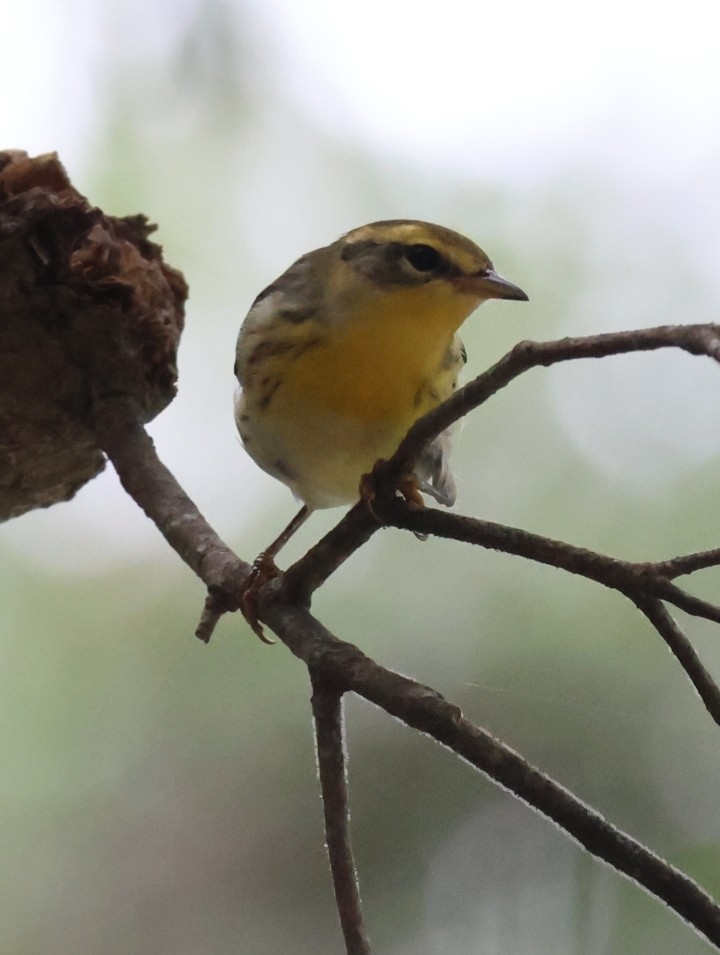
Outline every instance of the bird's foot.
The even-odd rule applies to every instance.
[[[371,472],[362,476],[359,488],[360,496],[370,513],[380,522],[381,520],[377,513],[374,505],[384,497],[390,499],[399,493],[410,509],[417,510],[425,507],[419,484],[414,475],[410,474],[405,475],[391,487],[388,486],[388,478],[386,473],[387,461],[380,458],[375,464]]]
[[[239,608],[245,619],[255,634],[266,644],[272,644],[276,641],[266,637],[258,616],[258,600],[260,592],[266,583],[278,576],[280,573],[271,555],[264,550],[255,560],[240,593]]]
[[[360,498],[364,503],[370,514],[379,522],[381,522],[374,508],[374,503],[378,496],[378,477],[380,469],[387,463],[382,459],[376,462],[371,472],[363,474],[360,479],[359,490]]]
[[[399,481],[398,489],[410,510],[415,511],[425,508],[425,503],[420,491],[417,479],[413,475],[409,475]],[[422,542],[428,540],[428,534],[417,531],[413,531],[415,537]]]
[[[425,503],[420,491],[419,484],[416,478],[412,475],[405,475],[398,483],[398,490],[411,510],[418,510],[425,507]]]

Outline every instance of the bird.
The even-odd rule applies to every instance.
[[[361,495],[361,483],[379,459],[390,458],[413,423],[452,394],[467,357],[457,330],[471,313],[487,299],[529,300],[523,289],[497,274],[488,255],[470,239],[448,228],[424,221],[397,219],[374,222],[349,231],[330,244],[302,256],[256,297],[238,333],[234,371],[238,382],[234,404],[235,421],[244,449],[263,470],[287,486],[303,506],[300,511],[259,557],[253,568],[274,568],[273,559],[314,510],[356,503]],[[445,431],[427,446],[404,483],[403,494],[418,507],[424,493],[449,508],[456,500],[456,486],[449,467],[450,435]],[[249,598],[241,608],[256,634],[263,636]]]

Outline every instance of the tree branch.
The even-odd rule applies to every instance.
[[[251,567],[235,555],[210,526],[195,505],[157,455],[153,442],[140,422],[133,401],[122,395],[96,401],[94,408],[95,425],[99,446],[107,453],[126,491],[156,525],[169,544],[198,577],[215,593],[226,594],[229,606],[238,607],[231,598]]]
[[[310,668],[313,689],[312,706],[315,725],[318,766],[323,804],[327,848],[337,907],[345,942],[347,955],[370,955],[371,950],[364,926],[356,871],[354,863],[349,832],[348,792],[345,765],[342,701],[342,694],[331,686],[322,673]]]
[[[658,574],[669,579],[688,574],[720,565],[720,548],[705,551],[677,557],[664,561],[656,562],[652,565]]]
[[[463,718],[460,709],[448,702],[435,690],[381,667],[356,647],[335,637],[306,611],[289,604],[276,603],[269,609],[267,622],[286,645],[315,672],[322,672],[326,678],[368,700],[413,728],[427,734],[459,755],[491,779],[554,822],[588,850],[669,906],[720,950],[720,906],[692,880],[630,836],[615,827],[571,793],[490,734]]]
[[[656,571],[664,565],[626,562],[562,542],[546,538],[515,528],[432,509],[414,510],[395,499],[383,514],[390,525],[420,533],[441,536],[528,558],[585,577],[623,594],[641,609],[668,645],[699,694],[710,716],[720,726],[720,689],[702,664],[690,643],[657,598],[661,597],[689,613],[720,621],[720,608],[687,594]]]
[[[680,664],[698,693],[709,714],[720,726],[720,690],[700,660],[690,642],[660,600],[654,600],[637,598],[635,602],[664,640]]]

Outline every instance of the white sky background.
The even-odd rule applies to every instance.
[[[531,177],[548,171],[567,158],[602,152],[630,172],[678,178],[714,156],[719,144],[720,58],[717,54],[718,7],[709,0],[688,0],[683,4],[612,0],[592,6],[568,0],[506,0],[501,4],[448,0],[440,4],[413,0],[364,0],[362,6],[337,4],[329,0],[248,0],[244,5],[228,0],[252,20],[256,17],[276,40],[274,68],[284,72],[300,106],[322,124],[345,127],[349,133],[416,163],[434,162],[479,173]],[[149,52],[162,72],[162,62],[192,12],[193,2],[157,3],[35,0],[15,7],[3,33],[1,68],[3,133],[30,148],[61,146],[66,156],[75,146],[78,161],[96,109],[102,110],[94,80],[105,58],[141,61]],[[112,24],[114,48],[107,48],[106,24]],[[605,126],[608,138],[597,141]]]
[[[368,0],[359,7],[318,0],[270,0],[287,39],[287,72],[302,104],[320,122],[343,123],[411,162],[431,162],[503,178],[537,178],[571,157],[595,158],[596,150],[628,172],[677,178],[718,153],[720,61],[717,51],[718,8],[708,0],[691,0],[686,5],[616,0],[594,5],[566,0],[509,0],[491,4],[466,0],[446,0],[442,3]]]
[[[715,3],[691,0],[683,5],[613,0],[597,6],[562,0],[509,0],[492,4],[455,0],[442,3],[366,0],[360,5],[327,0],[249,0],[236,10],[261,39],[275,80],[310,122],[367,151],[426,170],[430,175],[474,177],[511,192],[536,188],[563,168],[600,170],[648,214],[670,219],[716,290],[720,231],[720,100],[719,9]],[[31,153],[57,149],[78,185],[92,162],[102,118],[104,78],[119,65],[140,64],[149,84],[162,73],[180,33],[196,9],[193,0],[174,3],[33,0],[6,13],[0,48],[0,146],[23,148]],[[108,535],[108,517],[122,494],[107,475],[82,491],[76,504],[26,518],[1,533],[21,545],[38,534]],[[621,472],[629,461],[613,456],[620,413],[605,407],[601,419],[591,391],[577,378],[573,413],[559,400],[558,413],[581,444],[589,429],[595,438],[585,450],[597,466]],[[689,416],[686,445],[654,450],[661,456],[707,458],[717,447],[718,380],[708,367],[693,369],[692,385],[701,389]],[[168,443],[171,463],[184,460],[196,483],[187,490],[231,494],[241,475],[227,476],[240,453],[233,445],[204,486],[197,445],[185,446],[170,411],[152,429]],[[190,356],[180,396],[206,392],[212,395],[189,433],[221,428],[207,417],[223,416],[222,439],[232,442],[228,405]],[[571,331],[588,332],[625,323],[610,288],[606,296],[591,292]],[[139,536],[139,521],[112,526],[107,557],[150,546],[157,536],[151,529]],[[250,468],[242,471],[242,481],[258,481],[247,494],[265,495],[269,481]],[[188,313],[187,349],[192,352],[194,310],[202,300],[202,281]],[[645,399],[662,402],[665,390],[662,380],[655,391],[648,375]],[[260,218],[265,203],[262,182],[254,197],[253,211]],[[263,185],[269,191],[293,187],[291,179]],[[630,241],[617,255],[627,265],[634,252]],[[654,324],[651,303],[639,324]],[[317,241],[315,234],[291,254],[303,252]],[[672,274],[672,262],[662,264],[663,275]],[[304,242],[295,225],[292,241]],[[603,420],[610,433],[603,445]],[[252,67],[262,71],[262,56]]]

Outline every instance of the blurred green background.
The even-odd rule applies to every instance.
[[[720,184],[720,78],[712,5],[691,0],[681,8],[632,0],[591,9],[565,2],[488,4],[367,1],[362,7],[284,0],[35,1],[15,9],[0,42],[0,146],[59,152],[78,188],[110,214],[145,213],[160,225],[159,240],[191,285],[177,400],[151,427],[161,455],[221,535],[250,560],[294,512],[290,495],[243,456],[231,416],[233,348],[237,329],[255,294],[301,254],[366,221],[393,217],[427,218],[457,229],[483,244],[500,271],[529,291],[530,305],[490,303],[464,327],[472,376],[520,340],[717,318]],[[224,619],[209,648],[193,640],[204,592],[107,471],[73,501],[0,527],[1,631],[0,951],[9,955],[336,953],[341,947],[325,860],[305,671],[283,647],[263,647],[238,617]],[[658,637],[622,598],[552,569],[458,545],[387,531],[378,534],[317,595],[313,608],[326,625],[383,663],[430,684],[593,806],[719,894],[718,731]],[[353,833],[370,934],[378,953],[660,955],[707,952],[708,946],[664,908],[587,856],[547,823],[440,749],[359,700],[348,701]],[[668,353],[580,363],[527,374],[465,422],[454,456],[461,510],[631,559],[658,559],[718,545],[717,477],[720,370],[709,361]],[[708,667],[720,677],[720,631],[702,622],[682,620]],[[289,562],[340,517],[330,511],[314,517],[288,549]],[[695,591],[716,600],[720,575],[711,570],[691,581]]]

